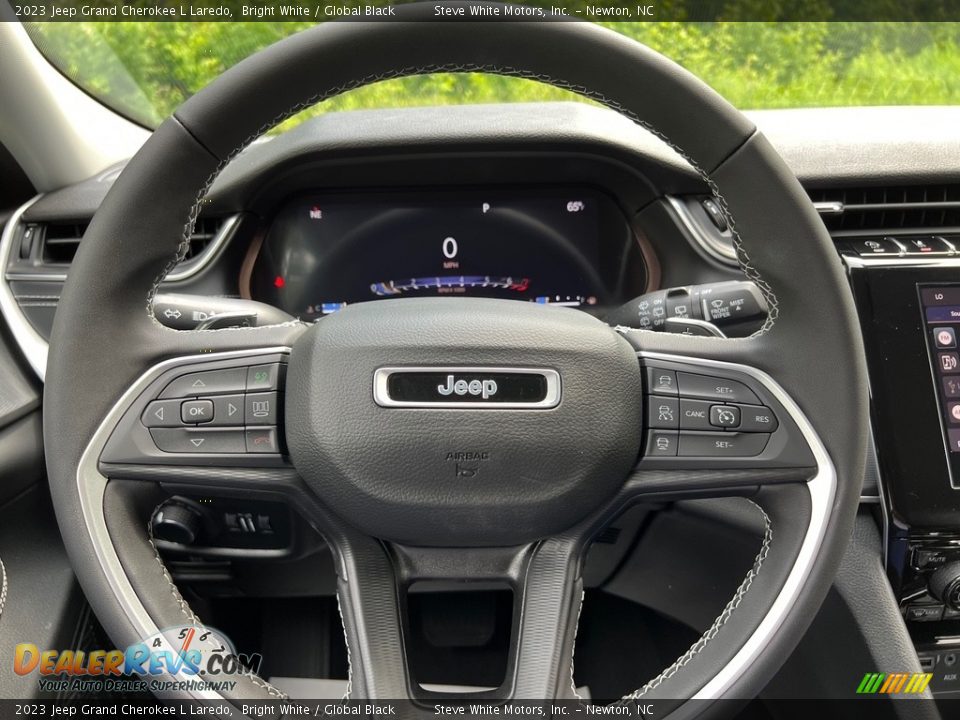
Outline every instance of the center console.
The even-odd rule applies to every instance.
[[[870,375],[874,436],[884,495],[881,499],[887,524],[887,570],[924,669],[934,675],[930,688],[936,693],[960,692],[960,237],[909,235],[894,237],[859,238],[840,244],[860,315]]]

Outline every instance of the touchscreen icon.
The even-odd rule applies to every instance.
[[[939,364],[942,371],[948,373],[957,372],[960,365],[960,357],[957,353],[954,352],[950,353],[939,353]]]
[[[943,387],[945,396],[951,398],[960,397],[960,377],[947,377],[943,379]]]
[[[938,348],[952,348],[956,347],[956,338],[954,329],[951,327],[938,327],[934,329],[935,342]]]
[[[949,413],[951,422],[960,424],[960,402],[954,402],[949,404]]]

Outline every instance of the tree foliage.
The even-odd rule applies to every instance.
[[[703,79],[740,108],[766,108],[881,105],[960,104],[960,23],[746,22],[697,22],[627,23],[609,23],[609,27],[661,51]],[[44,53],[78,84],[141,123],[152,126],[223,71],[259,49],[306,27],[311,23],[225,22],[96,23],[92,22],[34,24],[27,28]],[[281,129],[316,115],[335,110],[461,103],[537,101],[573,98],[572,94],[531,81],[478,74],[442,74],[386,81],[339,96],[305,111],[283,125]],[[728,0],[720,5],[724,17],[747,17],[777,0]],[[798,0],[816,11],[821,0]],[[323,72],[322,68],[295,68],[291,72]]]

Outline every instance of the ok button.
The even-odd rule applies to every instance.
[[[212,401],[208,400],[193,400],[183,402],[181,406],[181,419],[183,423],[188,424],[204,423],[212,421],[214,417],[214,406]]]

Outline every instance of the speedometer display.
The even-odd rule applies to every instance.
[[[610,301],[609,278],[610,255],[600,237],[610,225],[611,201],[587,190],[550,193],[433,193],[421,196],[373,194],[306,196],[287,204],[276,216],[259,254],[252,279],[255,298],[275,305],[302,319],[317,319],[352,303],[389,298],[436,296],[481,296],[578,307],[600,306]],[[614,252],[623,268],[625,222],[619,222]]]

